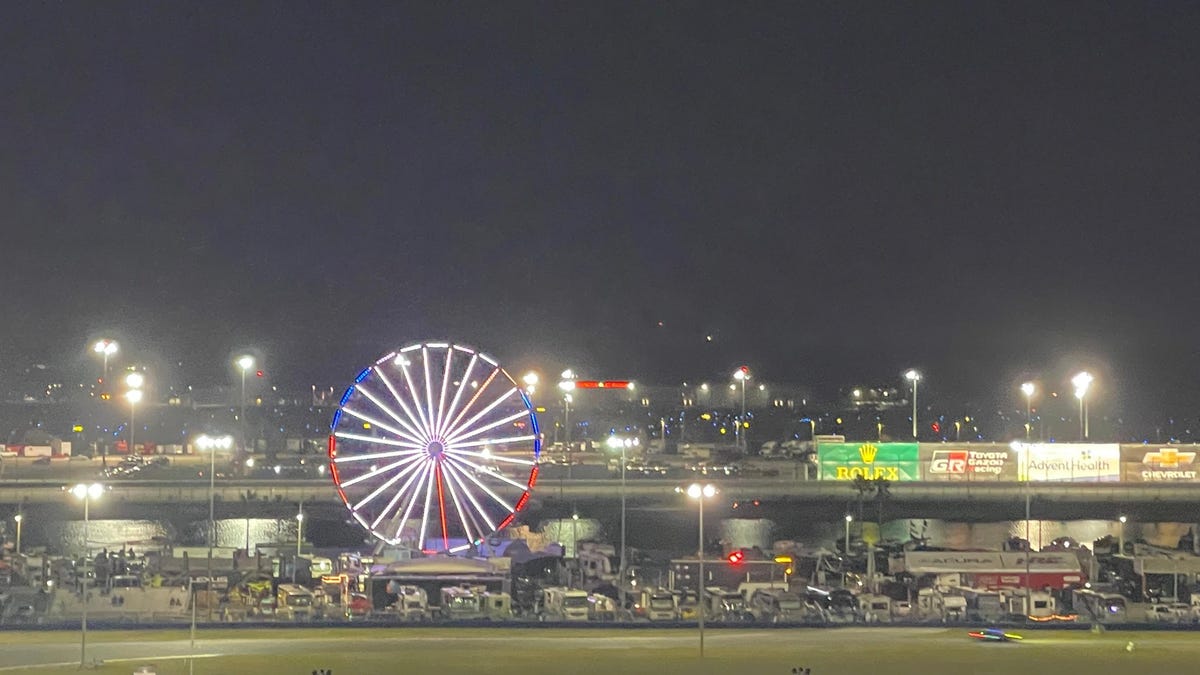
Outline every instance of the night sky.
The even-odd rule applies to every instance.
[[[1200,6],[1191,3],[1013,2],[636,2],[217,3],[37,2],[5,4],[0,22],[0,374],[36,361],[87,364],[86,340],[104,333],[122,338],[130,357],[183,363],[180,376],[198,383],[230,379],[229,355],[253,346],[279,382],[344,384],[368,361],[402,342],[444,336],[480,346],[515,368],[572,366],[594,377],[631,377],[662,383],[720,377],[746,362],[765,380],[805,384],[827,393],[859,381],[894,381],[909,366],[922,368],[929,396],[1019,403],[1014,384],[1032,375],[1066,392],[1066,376],[1081,366],[1095,371],[1101,409],[1185,409],[1200,399],[1196,267],[1200,205]]]

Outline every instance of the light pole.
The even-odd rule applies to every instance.
[[[846,514],[844,518],[845,533],[844,536],[843,571],[843,587],[847,586],[847,574],[848,574],[846,562],[850,553],[850,525],[854,519],[852,514]]]
[[[1087,440],[1089,436],[1088,417],[1086,398],[1087,393],[1090,385],[1094,379],[1090,373],[1083,371],[1074,376],[1071,381],[1075,388],[1075,395],[1079,401],[1080,413],[1080,422],[1081,436],[1083,440]]]
[[[131,455],[136,454],[134,449],[135,435],[135,411],[136,405],[142,401],[144,394],[142,390],[138,389],[132,389],[126,392],[125,396],[130,405],[130,419],[129,442],[128,453]],[[137,374],[131,374],[130,379]]]
[[[242,355],[235,362],[240,369],[241,379],[240,415],[239,419],[242,429],[241,437],[242,450],[245,451],[246,445],[247,428],[245,416],[246,416],[246,374],[248,370],[254,367],[255,363],[254,357],[250,355]]]
[[[200,450],[208,452],[210,456],[209,514],[208,545],[208,564],[209,578],[212,579],[212,561],[215,544],[215,457],[218,449],[227,450],[232,449],[233,439],[229,436],[213,437],[203,434],[196,438],[196,445]]]
[[[84,509],[84,530],[83,534],[84,546],[84,563],[82,574],[81,652],[80,661],[80,668],[85,667],[86,659],[87,624],[88,588],[87,563],[90,559],[90,551],[88,547],[90,515],[89,511],[90,501],[103,495],[104,487],[97,483],[88,485],[80,483],[71,488],[70,492],[74,497],[83,501]]]
[[[1119,535],[1119,548],[1118,555],[1125,555],[1125,525],[1127,521],[1127,517],[1124,515],[1120,515],[1118,519],[1120,524]]]
[[[738,420],[737,433],[737,441],[739,446],[742,450],[746,449],[744,433],[745,416],[746,412],[745,407],[745,393],[746,381],[751,378],[748,367],[744,365],[734,371],[733,376],[741,385],[741,413]]]
[[[700,658],[704,656],[704,522],[704,500],[711,498],[717,494],[717,489],[711,484],[703,484],[693,483],[687,489],[687,496],[698,501],[699,520],[698,543],[698,569],[699,577],[697,583],[697,610],[699,633],[699,642]]]
[[[106,386],[108,382],[108,363],[109,357],[117,353],[119,349],[117,341],[109,339],[103,339],[96,342],[93,346],[93,351],[102,356],[103,366],[103,377],[102,381]]]
[[[905,374],[905,378],[911,382],[912,388],[912,436],[915,440],[918,436],[917,403],[917,397],[918,383],[921,379],[921,374],[914,369],[910,369]]]
[[[626,493],[626,450],[630,442],[629,438],[623,440],[611,435],[606,443],[612,449],[620,448],[621,474],[621,506],[620,529],[620,549],[618,579],[619,606],[623,611],[625,608],[626,591],[625,587],[626,577]]]
[[[531,396],[535,395],[536,387],[540,378],[536,372],[531,371],[524,374],[522,380],[525,385],[525,390],[528,395]]]
[[[14,518],[16,525],[16,532],[15,555],[20,556],[23,515],[22,513],[17,513]]]
[[[296,514],[297,526],[297,542],[295,559],[293,563],[292,578],[292,582],[296,583],[297,570],[301,553],[301,548],[303,532],[304,515],[301,504],[299,512]]]
[[[1036,390],[1036,385],[1032,382],[1026,382],[1021,385],[1021,390],[1025,397],[1026,401],[1027,422],[1026,425],[1026,440],[1029,441],[1032,427],[1032,412],[1031,399]]]

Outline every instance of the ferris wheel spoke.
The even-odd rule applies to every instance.
[[[376,406],[406,430],[407,434],[398,434],[416,442],[421,443],[426,435],[419,428],[419,424],[410,424],[409,421],[402,418],[371,391],[364,388],[360,385],[358,390]]]
[[[433,388],[431,380],[431,376],[429,354],[426,348],[421,349],[424,374],[426,401],[427,406],[426,410],[428,416],[430,433],[433,434],[436,429],[436,412],[433,406]]]
[[[385,508],[381,510],[369,528],[375,530],[378,526],[397,506],[402,497],[406,494],[413,483],[421,474],[420,469],[425,465],[419,462],[412,465],[406,473],[412,473],[396,492]]]
[[[463,437],[463,433],[495,409],[519,391],[515,388],[511,388],[504,393],[482,410],[460,425],[448,430],[444,437],[450,442]],[[475,435],[479,430],[474,428],[471,435]],[[488,426],[483,429],[494,428],[494,426]],[[522,414],[527,414],[527,411],[521,410]]]
[[[495,501],[502,506],[509,512],[515,512],[515,506],[511,505],[498,495],[490,488],[476,477],[471,470],[462,467],[458,467],[461,471],[462,475],[472,482],[491,497]],[[449,455],[447,458],[450,462],[457,464],[464,461]],[[524,489],[523,485],[520,489]]]
[[[387,459],[411,455],[419,456],[425,454],[423,450],[404,449],[406,450],[400,450],[370,453],[355,455],[349,455],[341,454],[334,458],[334,462],[339,465],[349,463],[375,460],[380,459]],[[339,433],[334,436],[341,437],[345,437],[343,434]]]
[[[463,463],[479,472],[509,484],[524,492],[526,485],[515,481],[497,472],[490,470],[486,467],[463,458],[452,455],[449,457],[455,461]]]
[[[478,359],[478,355],[473,353],[466,369],[464,373],[459,380],[455,394],[448,409],[447,409],[441,424],[437,430],[437,435],[444,436],[445,428],[449,426],[449,422],[453,417],[463,392],[470,381],[471,374]]]
[[[409,519],[416,502],[419,497],[421,492],[418,483],[424,480],[432,463],[431,459],[422,464],[422,469],[419,473],[415,475],[420,477],[414,483],[410,483],[411,493],[407,506],[396,530],[395,536],[397,540],[403,539],[403,531]]]
[[[375,437],[349,432],[338,431],[333,434],[338,438],[361,441],[368,443],[395,447],[406,448],[413,450],[422,450],[427,446],[407,441],[398,441],[391,439],[380,437]]]
[[[435,473],[437,492],[439,514],[443,541],[443,550],[449,550],[449,541],[447,521],[447,515],[443,487],[443,479],[442,462],[435,462]]]
[[[448,446],[454,449],[477,447],[492,445],[503,445],[533,440],[538,437],[534,435],[524,435],[515,437],[493,438],[467,442],[455,443]],[[533,463],[526,460],[529,465]]]
[[[374,427],[377,427],[400,438],[418,443],[421,441],[412,437],[406,432],[403,432],[375,418],[355,409],[346,406],[340,410]]]
[[[535,466],[536,462],[533,461],[492,454],[485,454],[481,452],[459,450],[457,445],[452,448],[449,448],[445,451],[455,456],[465,456],[474,457],[487,460],[510,464],[515,464],[523,466]]]
[[[447,470],[447,475],[456,483],[466,496],[468,500],[475,508],[484,524],[488,526],[487,532],[492,532],[496,531],[497,527],[488,516],[487,512],[479,503],[476,499],[473,492],[468,489],[462,477],[465,475],[460,468],[454,466],[452,462],[448,462],[444,465]]]
[[[383,371],[383,370],[377,367],[376,371],[388,390],[412,423],[414,428],[424,428],[416,415],[409,409],[404,400],[404,398]],[[416,434],[420,437],[428,439],[430,435],[427,431]],[[407,363],[402,356],[396,358],[403,363]]]
[[[433,429],[436,436],[444,420],[446,397],[448,391],[449,379],[452,365],[453,349],[447,349],[443,373],[442,385],[440,391],[438,405],[436,410],[437,414],[434,422]]]
[[[404,472],[399,473],[383,483],[367,496],[353,507],[354,511],[358,511],[376,498],[386,490],[400,480],[403,476]]]
[[[455,508],[458,514],[468,541],[474,541],[475,538],[468,523],[468,515],[464,510],[454,485],[453,477],[448,468],[443,472],[445,475],[445,484]]]
[[[421,522],[421,526],[418,543],[418,549],[424,550],[426,533],[429,518],[434,479],[436,472],[436,462],[432,462],[431,470],[427,471],[428,477],[424,491],[425,496],[424,501],[424,505]]]
[[[502,419],[490,423],[486,425],[447,439],[447,442],[451,444],[478,436],[493,429],[509,424],[529,415],[528,410],[520,410],[520,411]]]
[[[453,431],[457,426],[460,421],[470,410],[474,404],[495,378],[501,369],[495,368],[481,386],[478,387],[473,395],[458,413],[454,420],[443,431],[443,438],[453,434]]]
[[[411,363],[407,360],[402,360],[400,363],[402,374],[408,386],[408,390],[414,407],[415,408],[423,426],[427,431],[427,435],[432,435],[432,429],[429,422],[426,418],[420,402],[417,389],[409,372],[408,367]]]
[[[369,471],[342,482],[341,487],[346,488],[380,475],[392,470],[397,469],[407,464],[413,464],[421,459],[420,455],[415,454],[387,465],[373,469]]]

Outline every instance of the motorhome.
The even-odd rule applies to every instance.
[[[918,599],[917,610],[921,620],[932,620],[945,622],[957,622],[964,621],[967,617],[967,604],[966,597],[962,595],[939,591],[932,588],[926,588],[918,590]]]
[[[640,614],[652,622],[665,621],[674,621],[678,619],[677,604],[676,596],[667,589],[658,588],[654,589],[644,589],[640,592],[635,614]]]
[[[314,600],[312,591],[297,584],[280,584],[277,589],[276,600],[276,615],[279,619],[289,621],[307,621],[312,619]]]
[[[484,591],[481,597],[483,609],[486,618],[496,620],[502,620],[511,619],[513,615],[513,607],[512,598],[510,594],[503,592]]]
[[[607,622],[616,620],[616,601],[607,596],[593,593],[588,596],[589,603],[588,614],[589,621],[602,621]]]
[[[716,622],[746,622],[754,619],[743,596],[738,592],[717,587],[707,587],[705,591],[705,597],[704,608],[706,619]]]
[[[1009,614],[1016,617],[1027,617],[1033,619],[1048,619],[1056,614],[1056,600],[1050,593],[1043,591],[1029,591],[1028,594],[1023,593],[1007,597],[1008,609]]]
[[[429,608],[427,592],[423,589],[414,585],[404,585],[390,581],[386,588],[387,592],[397,596],[396,602],[391,606],[394,610],[397,618],[402,621],[411,622],[417,622],[426,621],[429,617]]]
[[[1111,592],[1102,592],[1091,589],[1076,589],[1073,593],[1073,605],[1086,620],[1097,623],[1122,623],[1128,620],[1128,612],[1127,600],[1124,596]],[[1193,594],[1193,604],[1198,597]]]
[[[474,587],[464,584],[459,586],[445,587],[441,588],[441,605],[439,611],[439,617],[444,620],[471,620],[484,618],[484,614],[481,595],[483,591],[483,587]]]
[[[866,623],[890,623],[892,619],[891,610],[892,600],[888,596],[873,594],[861,594],[858,598],[860,613]]]
[[[752,595],[748,606],[750,615],[754,620],[765,623],[782,623],[804,621],[806,613],[803,601],[799,596],[787,590],[776,588],[763,588],[755,591]]]
[[[562,587],[550,587],[543,589],[541,606],[542,618],[547,621],[563,621],[572,622],[588,620],[589,608],[589,597],[587,592],[580,589],[573,589]]]

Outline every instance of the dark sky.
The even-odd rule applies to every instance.
[[[1195,401],[1197,394],[1197,216],[1200,211],[1200,10],[1194,3],[1010,2],[636,2],[215,3],[45,2],[6,5],[0,27],[0,372],[32,359],[82,362],[85,340],[101,332],[121,336],[132,353],[184,362],[184,378],[224,380],[229,354],[255,346],[280,381],[342,383],[377,354],[409,340],[445,336],[481,346],[515,367],[573,365],[594,375],[670,382],[722,374],[745,361],[766,379],[833,388],[857,381],[891,379],[911,364],[925,369],[929,391],[959,397],[1007,396],[1029,374],[1059,384],[1081,364],[1107,377],[1111,402]]]

